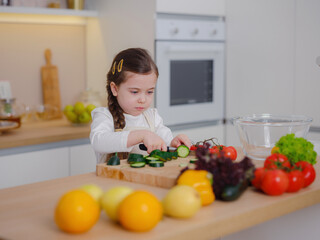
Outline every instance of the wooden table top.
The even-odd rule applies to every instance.
[[[20,128],[11,130],[0,134],[0,149],[3,149],[16,147],[20,147],[32,145],[63,141],[68,140],[72,140],[84,138],[89,138],[90,130],[90,124],[83,126],[75,126],[70,123],[64,118],[57,120],[52,120],[30,123],[23,123]]]
[[[67,191],[89,183],[98,184],[104,191],[114,186],[123,185],[129,186],[135,189],[143,189],[151,192],[161,199],[166,195],[167,189],[155,187],[96,176],[95,172],[87,174],[68,177],[0,190],[0,238],[11,239],[121,239],[175,239],[212,239],[230,234],[283,215],[316,204],[320,202],[320,178],[317,178],[311,186],[296,193],[287,193],[276,197],[268,196],[249,187],[238,200],[231,202],[216,201],[210,205],[203,207],[192,219],[182,220],[166,217],[151,231],[144,233],[133,233],[125,230],[118,225],[111,222],[103,211],[98,222],[89,232],[79,235],[72,235],[61,232],[55,224],[53,219],[55,206],[59,198]],[[316,169],[318,175],[320,170],[317,163]],[[257,167],[263,163],[256,162]]]

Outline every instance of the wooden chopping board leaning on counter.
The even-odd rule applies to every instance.
[[[62,118],[60,92],[58,74],[58,70],[57,66],[53,65],[52,66],[51,60],[52,54],[50,49],[46,49],[45,52],[46,65],[41,68],[42,85],[43,95],[43,101],[44,105],[49,105],[55,108],[57,108],[56,109],[53,114],[53,118]]]

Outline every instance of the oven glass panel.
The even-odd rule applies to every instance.
[[[177,105],[199,103],[213,102],[213,84],[214,82],[213,75],[214,60],[170,60],[170,105]]]

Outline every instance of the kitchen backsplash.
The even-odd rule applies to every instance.
[[[0,30],[1,34],[0,43],[0,80],[5,80],[10,82],[12,95],[20,101],[28,105],[35,105],[43,103],[42,96],[41,67],[45,65],[44,51],[48,48],[52,50],[52,64],[57,66],[62,106],[73,102],[78,99],[80,92],[84,91],[86,87],[86,66],[85,43],[85,26],[53,25],[48,26],[43,24],[24,24],[0,23]]]

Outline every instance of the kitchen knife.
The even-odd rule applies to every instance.
[[[167,152],[172,152],[176,151],[177,148],[167,146]],[[143,144],[139,144],[139,149],[145,151],[147,151],[147,147]]]

